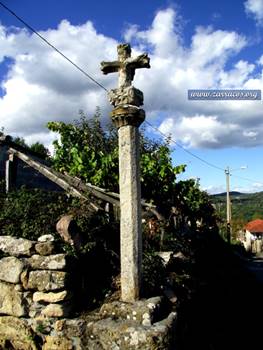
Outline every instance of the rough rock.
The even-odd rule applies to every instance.
[[[37,253],[44,256],[49,255],[51,255],[54,251],[54,243],[52,242],[40,242],[35,245],[35,249]]]
[[[25,264],[20,260],[15,257],[5,257],[0,260],[0,280],[11,283],[19,283],[20,281],[20,276],[24,268]]]
[[[29,317],[31,318],[35,318],[40,316],[43,309],[44,309],[44,305],[37,302],[32,302],[29,309]]]
[[[176,313],[171,313],[167,318],[148,327],[136,324],[134,321],[114,320],[109,318],[101,320],[92,324],[88,324],[89,334],[87,349],[93,350],[98,348],[93,345],[97,343],[102,345],[100,349],[108,349],[151,350],[166,350],[171,347],[177,317]]]
[[[49,336],[47,336],[45,340],[45,343],[43,347],[42,346],[42,350],[73,350],[74,348],[72,341],[63,337]]]
[[[41,311],[41,315],[48,317],[68,317],[70,313],[71,308],[69,304],[65,305],[66,304],[49,304]]]
[[[66,265],[66,255],[64,254],[56,254],[54,255],[45,256],[39,255],[34,255],[29,258],[28,261],[32,269],[39,270],[61,270],[65,269]]]
[[[6,253],[13,256],[31,256],[34,252],[34,242],[26,239],[20,238],[16,238],[9,236],[0,236],[0,250],[1,250]]]
[[[65,290],[64,291],[58,292],[47,292],[49,293],[41,292],[35,292],[33,295],[33,301],[36,302],[55,303],[63,301],[68,299],[71,297],[71,293],[69,291]]]
[[[37,347],[34,341],[34,335],[32,329],[28,326],[26,322],[22,320],[15,317],[9,316],[2,316],[0,319],[0,339],[4,344],[7,340],[9,343],[8,349],[10,349],[10,342],[13,349],[22,350],[20,349],[27,350],[37,350]],[[7,349],[7,347],[3,347],[3,349]]]
[[[27,301],[22,292],[16,290],[14,284],[9,284],[4,282],[0,282],[0,314],[3,314],[13,316],[22,317],[20,316],[25,316],[27,312]]]
[[[38,238],[38,242],[53,242],[54,240],[54,239],[53,235],[49,234],[44,234],[46,235],[43,235]]]
[[[71,215],[65,215],[57,222],[56,227],[56,229],[59,234],[64,241],[67,242],[72,245],[76,248],[79,249],[81,246],[81,239],[76,222],[73,218],[73,216]]]
[[[59,271],[38,270],[34,271],[30,271],[27,286],[28,289],[34,289],[40,291],[49,291],[61,289],[65,288],[67,275],[65,272]]]
[[[77,319],[63,319],[55,321],[54,330],[60,334],[69,338],[75,337],[82,337],[85,331],[86,326],[86,322],[82,319],[81,319],[75,318]]]
[[[159,319],[159,312],[162,307],[164,302],[163,298],[159,297],[156,297],[144,300],[140,300],[136,302],[132,303],[126,303],[118,301],[103,304],[100,310],[100,315],[106,318],[111,317],[136,321],[146,326],[150,325],[155,322]]]

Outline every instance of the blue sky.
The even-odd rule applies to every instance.
[[[233,171],[230,189],[244,191],[263,191],[263,164],[262,160],[263,140],[263,124],[262,101],[187,101],[187,90],[196,88],[211,89],[263,89],[263,51],[262,47],[263,25],[263,0],[242,0],[213,2],[208,0],[168,1],[101,1],[71,0],[56,1],[50,0],[4,0],[3,2],[88,73],[109,89],[117,86],[117,75],[102,76],[98,64],[103,60],[115,60],[117,43],[130,41],[135,55],[147,50],[151,58],[151,70],[139,70],[133,84],[144,92],[147,120],[197,156],[223,169],[229,166]],[[76,118],[79,108],[92,115],[96,106],[100,106],[105,120],[111,108],[104,90],[100,89],[27,30],[11,15],[0,7],[0,124],[8,134],[23,136],[29,143],[39,140],[47,145],[51,144],[54,137],[45,127],[48,120],[60,120],[69,122]],[[219,192],[225,189],[225,172],[209,166],[172,144],[174,149],[173,158],[175,164],[187,163],[187,171],[181,178],[193,177],[200,178],[201,186],[211,192]],[[157,132],[146,126],[147,132],[153,137],[159,137]],[[246,164],[247,170],[237,170]],[[250,182],[236,176],[248,178]]]

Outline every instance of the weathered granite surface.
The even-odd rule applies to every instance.
[[[67,304],[63,303],[65,304],[49,304],[42,309],[41,314],[42,315],[49,317],[68,317],[72,308],[70,304],[69,303]]]
[[[24,316],[27,314],[27,307],[28,303],[23,292],[17,291],[15,287],[15,284],[11,284],[4,282],[0,282],[0,314],[15,316],[19,317]]]
[[[55,303],[60,302],[66,300],[71,297],[71,293],[69,291],[65,290],[58,292],[35,292],[33,295],[33,301],[36,302]]]
[[[11,349],[10,344],[12,345],[12,349],[19,350],[37,350],[39,349],[36,344],[34,340],[34,333],[31,328],[26,321],[20,319],[16,317],[6,316],[2,316],[0,319],[0,349]]]
[[[35,271],[30,271],[29,274],[27,286],[27,289],[34,289],[40,291],[52,291],[61,289],[65,289],[67,276],[67,273],[62,271],[37,270]]]
[[[148,326],[154,323],[160,316],[160,311],[164,305],[164,299],[160,297],[156,297],[145,300],[140,300],[135,302],[131,304],[119,301],[115,301],[108,303],[103,304],[100,310],[100,314],[102,318],[113,317],[116,319],[123,319],[128,320],[135,321],[140,324]]]
[[[119,183],[120,187],[121,237],[121,300],[127,302],[132,302],[136,300],[140,297],[142,250],[141,213],[140,171],[139,150],[139,137],[138,128],[145,118],[145,111],[139,108],[143,103],[143,93],[131,85],[133,81],[136,69],[145,68],[150,68],[150,60],[147,53],[135,57],[131,57],[131,48],[128,43],[117,45],[118,60],[111,62],[101,62],[101,69],[104,74],[118,72],[118,88],[110,91],[108,95],[110,103],[115,107],[111,114],[112,120],[114,124],[118,129],[119,145]]]
[[[9,236],[0,236],[0,248],[3,252],[13,256],[31,256],[34,252],[34,248],[35,242],[26,239],[20,238],[16,238]]]
[[[44,256],[53,254],[55,247],[53,242],[40,242],[36,244],[35,247],[36,252],[40,255],[42,255]]]
[[[32,255],[28,260],[28,262],[33,270],[62,270],[66,268],[66,255],[64,254],[55,254],[53,255],[46,256],[38,255]]]
[[[15,257],[5,257],[0,260],[0,280],[11,283],[19,283],[21,274],[25,267],[25,262]]]

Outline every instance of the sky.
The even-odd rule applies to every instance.
[[[162,134],[170,135],[173,141],[171,145],[174,164],[187,164],[186,172],[178,179],[197,178],[202,188],[211,193],[225,192],[225,170],[228,166],[231,170],[230,189],[244,192],[263,191],[263,124],[262,101],[189,101],[187,95],[188,89],[263,89],[263,0],[223,0],[216,2],[205,0],[172,1],[148,0],[120,1],[54,0],[3,0],[2,2],[108,90],[117,87],[117,74],[103,75],[100,70],[100,61],[111,61],[117,58],[116,46],[120,43],[127,42],[131,44],[134,56],[148,51],[151,61],[151,69],[140,69],[135,75],[134,86],[143,91],[146,118],[156,129],[145,124],[146,133],[153,138],[162,138]],[[6,134],[23,137],[29,144],[39,141],[50,147],[56,135],[49,132],[46,126],[48,121],[58,121],[71,122],[78,117],[79,109],[91,116],[100,107],[104,121],[108,120],[111,108],[105,91],[95,84],[48,46],[0,5],[0,125]]]

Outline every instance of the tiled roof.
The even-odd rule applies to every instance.
[[[259,219],[257,219],[252,221],[251,221],[245,225],[245,229],[253,233],[262,233],[263,235],[263,220]]]

